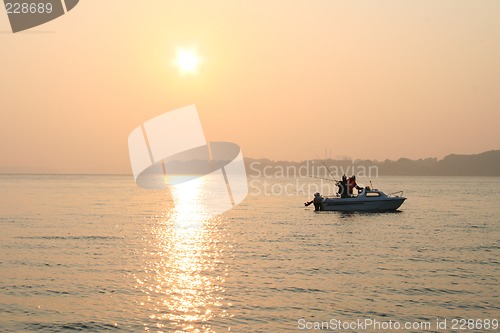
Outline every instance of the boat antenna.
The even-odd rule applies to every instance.
[[[329,168],[326,164],[318,155],[318,154],[315,153],[315,154],[317,157],[322,163],[325,167],[332,178],[335,182],[338,182],[335,178],[331,172]]]

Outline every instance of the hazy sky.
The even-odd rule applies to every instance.
[[[500,148],[500,1],[417,0],[413,1],[254,0],[248,1],[164,1],[83,0],[67,15],[22,33],[12,34],[5,10],[0,11],[0,166],[18,166],[65,172],[130,172],[127,142],[129,132],[146,120],[167,111],[190,104],[197,104],[207,140],[238,142],[246,157],[297,160],[314,158],[330,148],[333,156],[378,159],[441,157],[449,153],[476,153]],[[173,64],[178,48],[194,48],[203,60],[196,73],[182,76]]]

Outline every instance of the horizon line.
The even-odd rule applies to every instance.
[[[18,168],[21,169],[25,168],[37,170],[35,167],[23,166],[6,166],[0,166],[0,175],[78,175],[82,176],[91,175],[124,176],[133,176],[133,172],[112,172],[108,173],[104,172],[99,172],[59,171],[49,170],[43,171],[43,169],[48,169],[42,167],[42,171],[2,171],[2,169],[14,169]],[[384,162],[388,160],[391,161],[396,162],[402,159],[406,159],[411,161],[415,161],[433,159],[440,161],[449,156],[473,156],[491,152],[500,152],[500,149],[491,149],[483,152],[471,154],[459,154],[451,153],[442,158],[430,157],[414,159],[403,157],[394,160],[386,158],[382,160],[372,159],[350,158],[346,159],[326,158],[325,161],[348,161],[352,162],[357,161],[363,161]],[[300,161],[272,159],[265,157],[258,158],[248,157],[244,157],[243,160],[268,160],[275,163],[283,162],[290,163],[303,163],[309,161],[324,160],[320,158],[301,160]]]

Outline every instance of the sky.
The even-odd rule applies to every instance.
[[[129,133],[145,121],[170,110],[192,104],[197,106],[207,141],[227,141],[239,144],[245,157],[300,161],[326,156],[371,159],[443,157],[450,153],[471,154],[500,148],[500,1],[418,0],[398,1],[268,0],[214,1],[162,1],[82,0],[72,11],[52,21],[24,32],[12,33],[5,9],[0,12],[0,169],[14,171],[85,173],[131,173],[127,142]],[[182,73],[174,63],[179,49],[194,49],[201,62],[194,73]]]

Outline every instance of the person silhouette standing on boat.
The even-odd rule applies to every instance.
[[[356,180],[356,176],[354,175],[348,179],[348,196],[352,196],[353,194],[353,190],[355,187],[358,191],[358,194],[362,189],[361,187],[357,185]]]
[[[339,187],[338,193],[340,194],[341,198],[345,198],[349,197],[348,192],[348,181],[346,175],[344,174],[341,181],[337,182],[337,186]]]

